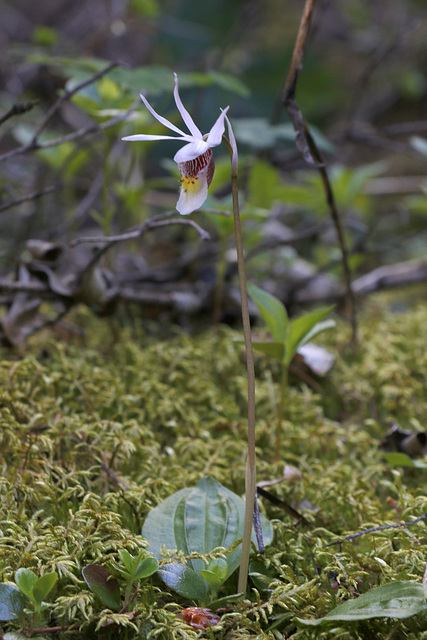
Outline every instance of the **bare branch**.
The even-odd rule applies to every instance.
[[[18,103],[12,106],[4,115],[0,117],[0,126],[6,121],[12,117],[16,115],[21,115],[31,110],[35,106],[40,102],[37,99],[28,103]]]
[[[34,192],[27,195],[18,199],[4,203],[0,205],[0,213],[6,210],[19,205],[23,203],[28,201],[37,199],[43,196],[52,192],[58,188],[54,186],[50,186],[40,191]]]
[[[110,236],[86,236],[78,238],[70,242],[70,246],[73,247],[83,243],[87,243],[104,244],[102,243],[112,244],[142,237],[147,232],[155,228],[176,225],[185,225],[193,227],[199,234],[202,240],[206,241],[210,239],[210,234],[192,220],[187,218],[179,218],[170,220],[160,219],[157,218],[148,220],[134,229],[131,230],[122,234]]]
[[[116,243],[138,238],[140,238],[152,229],[160,227],[176,225],[185,225],[193,227],[199,234],[202,240],[206,241],[210,239],[210,234],[192,220],[188,218],[183,219],[179,218],[171,220],[169,218],[177,212],[171,211],[148,220],[134,229],[123,234],[112,236],[88,236],[77,238],[69,243],[72,248],[83,243],[101,244],[105,245],[99,249],[93,256],[82,272],[78,273],[80,282],[84,277],[97,263],[104,254]]]
[[[385,525],[377,527],[373,527],[364,531],[352,534],[334,542],[327,544],[326,547],[332,546],[337,544],[340,545],[345,541],[348,541],[366,534],[384,530],[399,528],[407,527],[419,522],[427,518],[427,513],[426,513],[412,521],[408,522],[391,525]]]
[[[40,135],[52,118],[59,110],[64,103],[80,90],[92,84],[105,75],[114,68],[118,66],[118,62],[112,62],[102,70],[96,73],[89,78],[79,83],[71,90],[65,90],[63,94],[61,94],[50,108],[42,119],[37,128],[30,143],[29,144],[33,146],[37,144],[37,141]]]
[[[139,102],[139,98],[135,100],[128,110],[121,114],[101,124],[95,123],[63,136],[44,142],[39,142],[38,137],[52,117],[58,110],[65,100],[69,99],[72,95],[85,86],[92,83],[98,79],[113,68],[118,63],[113,63],[103,70],[95,74],[90,78],[77,86],[71,91],[66,92],[59,98],[48,112],[39,125],[35,134],[30,142],[0,155],[0,162],[4,161],[29,152],[41,149],[45,149],[57,146],[66,142],[74,141],[86,136],[99,133],[127,119],[134,110]]]
[[[386,135],[390,136],[397,135],[409,135],[418,133],[422,133],[427,131],[427,120],[422,121],[417,121],[400,123],[384,126],[381,128],[381,132]]]

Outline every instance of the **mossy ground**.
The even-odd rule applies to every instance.
[[[209,474],[240,495],[244,492],[246,383],[242,346],[232,341],[237,333],[224,327],[196,337],[181,336],[158,342],[130,329],[119,329],[110,321],[96,319],[82,311],[73,320],[85,329],[83,338],[42,334],[18,351],[1,353],[0,432],[0,581],[13,580],[14,571],[23,566],[40,573],[56,570],[60,576],[43,624],[54,626],[79,623],[79,629],[61,632],[61,637],[191,639],[200,635],[175,616],[187,604],[155,577],[142,587],[131,606],[138,613],[132,618],[105,610],[82,579],[81,568],[88,563],[108,564],[122,547],[135,552],[145,546],[140,529],[149,510],[178,489],[195,484]],[[296,627],[292,617],[319,617],[352,594],[395,579],[421,581],[427,560],[425,521],[408,528],[383,530],[340,545],[326,546],[341,537],[374,526],[409,521],[427,512],[424,469],[392,468],[383,461],[378,445],[391,419],[405,428],[424,428],[427,412],[427,305],[400,313],[392,313],[375,301],[362,314],[360,348],[352,354],[347,347],[349,332],[344,324],[322,339],[337,356],[335,368],[316,390],[296,378],[291,385],[280,462],[275,461],[275,406],[279,376],[274,364],[267,357],[257,357],[257,419],[258,481],[281,477],[284,463],[297,466],[303,478],[271,488],[275,495],[301,509],[314,528],[294,524],[286,513],[265,501],[262,506],[275,526],[275,540],[258,559],[275,578],[267,592],[251,588],[249,601],[236,603],[213,631],[214,638],[319,638],[326,639],[427,638],[427,618],[419,616],[400,621],[379,619],[315,630]],[[3,622],[0,633],[20,626]],[[223,593],[234,593],[237,584],[229,584]]]

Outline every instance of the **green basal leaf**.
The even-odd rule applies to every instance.
[[[331,319],[323,322],[322,321],[334,308],[334,306],[318,309],[293,320],[290,322],[288,338],[285,355],[285,363],[289,364],[298,349],[324,330],[335,327],[335,321]]]
[[[207,582],[201,576],[188,566],[178,562],[164,565],[158,572],[163,581],[172,589],[182,596],[200,603],[206,603],[210,595],[210,588]]]
[[[0,583],[0,621],[8,621],[20,618],[23,614],[26,601],[23,594],[13,583]]]
[[[102,603],[112,610],[119,610],[121,606],[120,591],[118,581],[112,577],[111,573],[101,565],[89,564],[83,568],[82,573],[84,580],[93,593],[98,596]]]
[[[50,572],[52,573],[47,573],[42,576],[38,578],[34,585],[33,590],[33,595],[38,604],[42,604],[41,603],[52,589],[57,582],[58,576],[56,572]]]
[[[152,553],[157,559],[161,558],[160,547],[165,546],[169,551],[183,548],[177,544],[174,525],[178,508],[181,502],[185,500],[188,495],[191,491],[191,488],[184,488],[166,499],[156,507],[150,511],[142,528],[142,534],[148,542],[148,551]]]
[[[373,589],[355,599],[347,601],[335,608],[322,618],[311,620],[296,618],[301,624],[315,626],[337,621],[352,621],[365,620],[371,618],[382,617],[402,619],[415,615],[427,609],[427,589],[421,584],[409,581],[405,582],[396,581]]]
[[[258,287],[252,283],[248,283],[247,288],[249,294],[257,306],[270,332],[274,342],[285,344],[287,338],[288,324],[288,319],[286,310],[283,304],[274,296]]]
[[[159,566],[157,560],[154,558],[147,557],[142,560],[135,568],[133,572],[133,576],[135,580],[140,580],[146,578],[150,576],[156,572]]]
[[[244,500],[210,477],[205,477],[193,488],[179,491],[168,498],[149,513],[141,533],[149,543],[148,549],[157,558],[161,558],[161,550],[163,546],[170,550],[182,550],[187,556],[193,552],[207,554],[217,547],[229,548],[242,538],[244,517]],[[221,584],[240,565],[241,545],[239,545],[227,555],[227,572],[223,571],[224,564],[211,565],[216,568],[214,573],[221,576]],[[198,573],[202,570],[209,570],[201,559],[189,559],[187,568],[196,573],[198,579],[203,581],[208,589],[208,585]],[[272,542],[273,532],[271,523],[261,516],[261,520],[265,546]],[[179,569],[172,569],[176,573]]]
[[[17,584],[21,592],[29,598],[34,602],[33,591],[34,586],[38,579],[36,574],[30,569],[21,568],[16,571],[14,576],[16,584]]]

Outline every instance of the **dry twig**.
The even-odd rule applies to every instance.
[[[301,152],[306,163],[310,166],[317,168],[321,177],[325,193],[326,200],[335,226],[341,251],[345,282],[347,303],[352,329],[352,343],[355,344],[357,337],[357,323],[355,301],[351,283],[351,275],[345,238],[331,183],[320,152],[312,136],[295,97],[298,78],[302,68],[302,61],[316,0],[306,0],[292,59],[283,94],[283,104],[289,115],[295,131],[297,147]]]
[[[59,110],[66,100],[69,100],[75,93],[99,79],[115,67],[119,63],[112,63],[104,69],[93,75],[89,78],[75,86],[72,90],[64,92],[56,101],[48,111],[39,124],[33,137],[28,143],[0,155],[0,162],[8,160],[12,158],[32,151],[54,147],[64,143],[74,141],[86,136],[98,133],[114,126],[120,122],[127,119],[139,102],[139,98],[135,101],[127,111],[107,121],[100,124],[94,123],[70,133],[48,141],[40,142],[39,138],[52,118]]]
[[[19,205],[25,202],[37,199],[54,191],[56,188],[55,186],[51,186],[36,192],[31,193],[27,195],[12,201],[6,202],[0,205],[0,213],[4,211]]]
[[[38,104],[38,100],[35,100],[28,103],[18,103],[13,105],[4,115],[0,117],[0,126],[6,121],[12,117],[16,115],[21,115],[29,111]]]

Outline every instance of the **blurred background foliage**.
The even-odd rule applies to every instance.
[[[209,0],[201,3],[188,0],[55,0],[0,0],[0,76],[2,115],[15,105],[35,101],[32,109],[3,121],[0,131],[0,276],[11,277],[21,259],[27,259],[26,242],[35,238],[63,244],[80,235],[120,233],[152,216],[175,208],[179,175],[172,159],[177,143],[123,143],[120,137],[134,133],[166,133],[137,99],[142,90],[159,113],[182,126],[172,100],[173,72],[178,72],[183,101],[202,130],[207,132],[223,107],[228,104],[240,151],[240,184],[249,275],[291,305],[293,291],[320,273],[327,284],[316,297],[333,299],[336,280],[341,274],[340,255],[319,175],[306,167],[294,143],[294,131],[280,101],[304,4],[296,0]],[[343,223],[354,277],[360,276],[381,265],[424,258],[426,240],[427,184],[425,173],[427,158],[427,29],[424,0],[318,0],[297,92],[298,103],[325,157]],[[155,271],[166,266],[170,272],[169,283],[183,280],[215,289],[215,281],[232,282],[235,272],[231,219],[199,213],[193,217],[212,234],[213,241],[199,250],[193,231],[176,227],[156,232],[140,241],[116,245],[104,258],[120,287],[129,283],[125,276],[132,272],[134,281],[156,281]],[[216,174],[204,209],[230,210],[229,162],[224,148],[216,149]],[[40,133],[38,127],[57,97],[107,66],[113,60],[121,64],[65,101]],[[127,118],[94,134],[65,138],[81,129],[122,117],[131,109]],[[66,139],[48,148],[18,152],[39,134],[39,142]],[[192,251],[184,273],[175,265]],[[72,257],[66,268],[71,276],[77,260]],[[228,318],[227,293],[221,317]],[[33,194],[38,195],[18,204],[19,200]],[[2,298],[6,309],[12,298]]]

